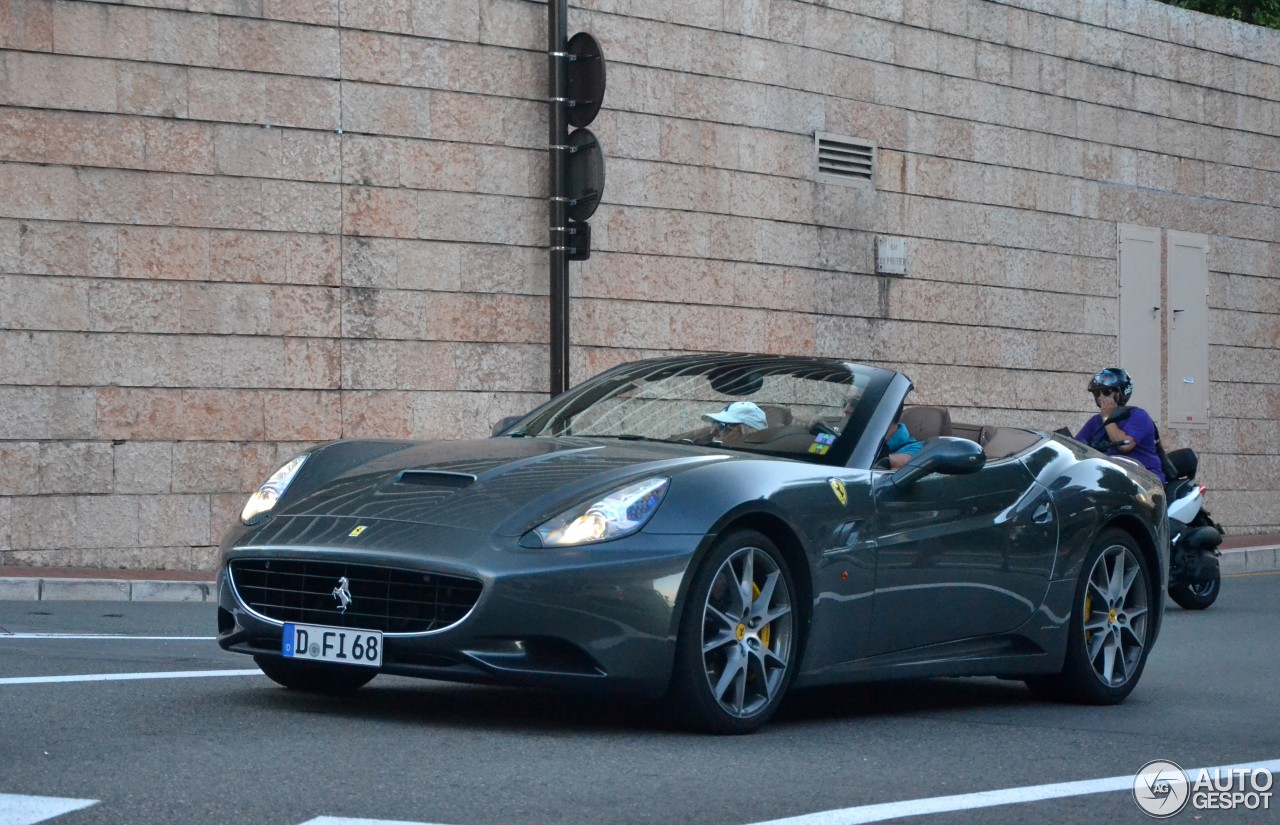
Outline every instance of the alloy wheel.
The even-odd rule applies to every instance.
[[[725,713],[738,718],[748,718],[766,708],[785,685],[794,637],[792,595],[786,578],[773,558],[762,548],[747,546],[734,551],[717,569],[707,593],[702,622],[702,659],[707,683],[713,697]]]
[[[1085,654],[1097,678],[1108,687],[1119,687],[1126,684],[1137,672],[1143,656],[1148,622],[1148,588],[1142,568],[1131,550],[1121,544],[1114,544],[1103,550],[1096,560],[1089,575],[1084,602],[1084,618]]]

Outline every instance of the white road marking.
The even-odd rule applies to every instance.
[[[249,669],[191,671],[120,673],[0,678],[0,685],[46,684],[51,683],[109,681],[150,680],[218,677],[231,676],[261,676],[262,672],[255,668]],[[5,825],[4,821],[0,819],[0,825]]]
[[[432,823],[426,823],[397,820],[389,820],[320,816],[307,821],[299,825],[437,825]]]
[[[142,636],[99,634],[28,633],[0,633],[0,640],[17,639],[37,639],[41,640],[56,639],[83,640],[138,640],[193,641],[215,641],[217,637],[197,636]]]
[[[0,825],[31,825],[97,804],[98,800],[93,800],[6,794],[0,794]]]
[[[857,825],[893,819],[1110,792],[1133,791],[1134,774],[1103,778],[878,804],[815,813],[757,823],[753,825]],[[97,804],[97,800],[0,794],[0,825],[31,825]],[[1238,770],[1280,772],[1280,759],[1186,770],[1189,776],[1224,774]],[[415,821],[319,816],[299,825],[438,825]],[[216,676],[258,671],[213,671]]]
[[[1089,780],[1051,784],[869,805],[814,813],[757,823],[752,825],[856,825],[906,817],[1040,801],[1067,797],[1119,791],[1132,791],[1136,769],[1135,774]],[[1186,770],[1193,778],[1201,772],[1227,771],[1238,769],[1280,771],[1280,760],[1265,761]]]

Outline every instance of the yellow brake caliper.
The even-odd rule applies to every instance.
[[[763,646],[767,649],[769,648],[771,633],[771,625],[766,625],[760,629],[758,636]],[[753,582],[753,601],[759,598],[761,591],[758,585]]]
[[[770,625],[766,625],[759,630],[757,635],[762,645],[768,650],[771,636],[771,629]],[[745,624],[739,623],[737,631],[737,636],[740,642],[745,637],[746,629]],[[753,582],[753,601],[759,598],[761,591],[758,585]],[[754,681],[756,677],[755,673],[749,670],[747,676],[747,682],[749,683]]]
[[[1092,594],[1087,592],[1084,604],[1084,624],[1087,625],[1091,616]],[[1085,639],[1086,643],[1091,641],[1092,632],[1086,629],[1085,634]]]

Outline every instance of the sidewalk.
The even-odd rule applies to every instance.
[[[216,602],[215,577],[213,573],[184,571],[64,568],[0,566],[0,601],[141,601],[164,602]]]
[[[214,573],[159,570],[115,570],[68,568],[13,567],[0,566],[0,601],[110,601],[215,602],[217,598]],[[1220,564],[1223,575],[1280,570],[1280,534],[1227,536],[1222,544]]]
[[[1280,534],[1269,534],[1246,536],[1233,536],[1229,532],[1220,548],[1221,554],[1220,565],[1223,575],[1242,573],[1265,572],[1280,570]],[[1,575],[4,568],[0,568]]]

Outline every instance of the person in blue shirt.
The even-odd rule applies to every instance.
[[[1127,406],[1133,391],[1133,382],[1126,371],[1117,367],[1108,367],[1095,374],[1089,384],[1088,388],[1100,412],[1088,420],[1074,438],[1091,446],[1105,442],[1113,442],[1105,451],[1108,455],[1125,455],[1137,461],[1164,482],[1165,477],[1156,444],[1156,426],[1150,415],[1142,408]]]
[[[895,470],[905,465],[923,448],[923,442],[915,439],[911,436],[906,425],[896,421],[885,436],[885,443],[889,453],[888,458],[890,468]]]

